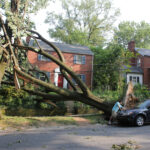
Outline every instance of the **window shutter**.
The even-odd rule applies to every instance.
[[[42,55],[38,54],[38,60],[41,60],[41,56]]]
[[[47,75],[50,80],[50,72],[46,72]]]
[[[86,64],[86,57],[84,56],[82,56],[82,64]]]
[[[48,59],[46,60],[50,62],[52,60],[50,58],[46,58]]]
[[[39,74],[40,73],[36,72],[36,78],[40,79],[39,78]]]
[[[78,55],[74,55],[74,64],[76,64],[77,56]]]
[[[84,73],[82,76],[81,74],[81,79],[84,83],[86,81]]]

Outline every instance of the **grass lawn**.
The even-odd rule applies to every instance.
[[[3,116],[1,120],[0,121],[0,128],[4,130],[8,128],[14,128],[20,130],[18,129],[28,128],[37,127],[35,128],[42,127],[56,126],[65,125],[80,125],[78,121],[74,118],[76,117],[65,117],[60,116],[46,117],[17,117]],[[80,117],[82,121],[83,118],[85,122],[87,119],[88,124],[100,123],[102,124],[106,123],[106,122],[101,115],[95,115],[97,116],[92,116]]]
[[[22,128],[41,127],[45,127],[57,125],[74,125],[76,124],[75,120],[71,117],[15,117],[3,116],[1,120],[0,121],[0,127],[3,129],[11,127],[9,128],[15,128],[17,129]]]

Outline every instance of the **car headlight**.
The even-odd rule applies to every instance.
[[[128,116],[134,113],[132,112],[125,112],[121,115]]]

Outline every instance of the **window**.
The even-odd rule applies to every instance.
[[[86,62],[86,57],[81,55],[74,55],[74,64],[85,64]]]
[[[141,65],[141,59],[139,57],[137,60],[137,67],[140,67]]]
[[[45,75],[44,74],[40,74],[39,77],[40,80],[45,81]]]
[[[41,61],[50,61],[52,60],[42,55],[38,54],[38,60]]]
[[[129,80],[133,82],[134,83],[139,83],[139,77],[137,76],[129,76]]]
[[[86,82],[86,78],[85,74],[81,74],[77,75],[84,83]],[[73,82],[76,86],[77,84],[73,78]]]
[[[36,77],[37,75],[37,78],[43,81],[47,80],[46,79],[45,74],[37,72]],[[50,72],[45,72],[48,78],[50,79]]]
[[[141,84],[142,86],[143,82],[143,75],[142,74],[128,73],[127,74],[127,83],[131,82],[134,84],[132,85]]]
[[[85,83],[85,75],[83,74],[78,75],[79,78]]]

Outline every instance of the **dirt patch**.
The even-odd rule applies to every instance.
[[[75,120],[78,125],[87,125],[92,123],[87,119],[79,117],[74,117],[73,119]]]

